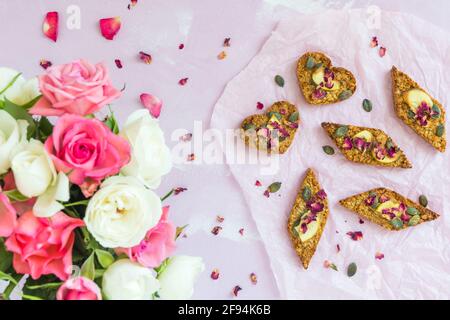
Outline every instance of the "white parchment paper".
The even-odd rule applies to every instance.
[[[262,175],[261,165],[237,164],[231,159],[230,151],[226,151],[227,160],[245,198],[266,247],[282,297],[292,299],[347,299],[384,298],[425,299],[450,298],[450,221],[448,217],[450,180],[450,149],[444,155],[436,151],[399,120],[394,113],[391,92],[390,70],[393,64],[410,75],[446,106],[450,96],[450,36],[429,23],[409,15],[382,12],[379,29],[373,29],[365,11],[353,10],[349,11],[329,11],[314,15],[300,15],[281,21],[260,52],[241,73],[230,82],[215,107],[210,126],[223,132],[227,129],[239,127],[243,118],[253,113],[263,113],[255,108],[257,101],[263,102],[267,109],[274,101],[287,100],[298,106],[302,123],[288,152],[280,157],[279,170],[273,175]],[[388,187],[416,201],[422,193],[428,197],[430,209],[442,214],[438,220],[399,232],[390,232],[370,222],[359,224],[359,217],[338,205],[339,199],[380,186]],[[324,121],[351,124],[379,128],[386,131],[406,153],[413,165],[413,169],[378,168],[351,163],[338,152],[333,156],[324,155],[322,145],[334,145],[319,125]],[[323,187],[328,193],[330,205],[330,216],[318,248],[307,271],[303,270],[290,242],[287,231],[287,219],[299,185],[308,166],[314,168]],[[331,106],[316,107],[308,105],[299,91],[295,72],[297,59],[306,51],[322,51],[332,59],[334,65],[350,69],[358,80],[358,90],[351,99]],[[273,181],[282,181],[281,191],[267,199],[263,195],[264,189]],[[371,36],[377,36],[381,45],[388,49],[385,58],[379,57],[378,50],[369,47]],[[346,267],[353,261],[358,265],[358,273],[350,279],[346,274]],[[362,231],[365,237],[360,241],[353,241],[345,234],[349,231]],[[361,108],[363,98],[371,99],[374,107],[370,114]],[[273,79],[276,74],[282,75],[286,83],[283,89],[277,86]],[[337,264],[338,272],[323,268],[324,259]],[[375,255],[378,251],[385,254],[384,260],[376,260]],[[263,182],[263,188],[254,186],[256,178]],[[236,148],[241,151],[246,147],[238,140]],[[338,254],[336,245],[342,249]]]

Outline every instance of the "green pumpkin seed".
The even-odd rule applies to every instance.
[[[281,120],[282,119],[282,115],[280,113],[273,111],[270,112],[266,115],[270,118],[269,119],[273,117],[271,116],[275,116],[278,120]]]
[[[432,109],[434,111],[434,115],[431,117],[434,119],[439,119],[441,115],[441,111],[439,107],[435,104],[433,104]]]
[[[299,237],[299,236],[298,232],[296,228],[300,225],[301,217],[297,218],[299,219],[296,219],[293,225],[291,230],[294,235],[294,236]]]
[[[252,123],[247,123],[243,125],[243,129],[246,131],[252,129],[256,129],[256,126]]]
[[[306,63],[306,68],[309,70],[313,69],[316,64],[315,59],[311,56],[309,56]]]
[[[408,118],[412,120],[413,119],[414,119],[416,115],[412,110],[408,110],[407,114]]]
[[[419,213],[419,212],[416,208],[412,207],[408,207],[406,211],[408,215],[412,216],[420,214]]]
[[[376,209],[378,208],[379,204],[379,199],[377,196],[374,200],[374,202],[371,206],[371,208],[375,210]]]
[[[274,79],[277,85],[281,87],[284,87],[285,83],[285,82],[284,78],[279,75],[276,75]]]
[[[394,146],[394,145],[391,139],[388,139],[386,143],[386,148],[389,149],[393,148]]]
[[[367,112],[371,112],[373,107],[372,102],[370,100],[366,99],[364,99],[363,102],[362,106],[365,111]]]
[[[299,113],[297,112],[292,113],[289,117],[288,120],[288,121],[294,123],[298,121],[299,119]]]
[[[351,90],[345,90],[339,94],[338,99],[341,101],[345,100],[351,97],[353,93]]]
[[[337,137],[343,137],[347,134],[348,130],[348,126],[341,126],[337,128],[334,134]]]
[[[414,215],[416,216],[411,217],[408,223],[408,226],[414,226],[418,224],[421,220],[421,219],[419,215]]]
[[[324,152],[329,155],[334,155],[335,153],[335,152],[334,148],[328,145],[322,147]]]
[[[356,274],[357,270],[357,267],[356,263],[352,262],[354,263],[350,263],[347,269],[347,273],[348,277],[352,277]]]
[[[403,221],[399,218],[395,218],[390,222],[392,226],[396,229],[401,229],[403,226]]]
[[[443,124],[439,124],[436,129],[435,135],[438,137],[442,137],[444,133],[444,126]]]
[[[270,193],[274,193],[278,191],[281,187],[281,182],[275,182],[270,185],[269,184],[268,190]]]
[[[428,203],[428,200],[426,196],[425,195],[421,195],[419,198],[419,202],[423,207],[427,207]]]
[[[311,189],[307,186],[303,189],[302,193],[302,197],[304,201],[309,201],[311,198]]]

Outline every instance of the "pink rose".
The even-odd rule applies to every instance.
[[[81,277],[72,278],[66,281],[58,290],[56,296],[57,300],[102,300],[102,297],[100,289],[95,282],[89,279],[79,276]]]
[[[83,60],[78,60],[71,63],[51,67],[46,70],[44,74],[39,77],[39,82],[40,90],[43,96],[30,110],[30,114],[48,116],[61,116],[65,114],[75,114],[84,116],[89,114],[93,114],[104,106],[120,96],[121,92],[112,86],[106,66],[101,63],[95,66]]]
[[[33,279],[37,279],[43,275],[53,274],[62,280],[66,280],[72,272],[72,249],[75,238],[74,229],[85,225],[82,220],[72,218],[60,212],[49,218],[37,218],[31,210],[18,217],[17,225],[14,231],[5,243],[7,250],[14,253],[13,260],[13,266],[16,272],[20,274],[30,274]]]
[[[10,202],[8,197],[3,193],[0,186],[0,237],[9,237],[12,233],[16,225],[17,221],[17,214],[15,209]]]
[[[138,262],[144,266],[151,268],[154,268],[158,266],[168,257],[172,254],[175,249],[175,243],[176,229],[174,225],[167,220],[169,207],[164,207],[162,216],[158,224],[147,232],[146,236],[139,245],[131,248],[122,248],[115,250],[119,253],[126,253],[130,259],[135,262]]]
[[[45,147],[47,151],[51,156],[57,170],[62,171],[68,175],[71,182],[81,186],[87,178],[92,184],[92,180],[99,181],[108,176],[114,175],[118,173],[122,167],[128,163],[130,159],[130,147],[127,141],[123,138],[116,135],[105,125],[100,121],[96,119],[89,119],[75,115],[65,115],[60,118],[55,126],[52,134],[45,143]]]

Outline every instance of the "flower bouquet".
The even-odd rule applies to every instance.
[[[158,187],[162,176],[171,171],[171,155],[157,120],[148,109],[133,111],[121,129],[112,112],[102,120],[94,115],[122,94],[110,82],[107,68],[102,64],[92,65],[82,59],[68,64],[50,67],[39,77],[26,81],[20,73],[8,68],[0,68],[0,279],[8,282],[1,299],[9,299],[14,288],[21,285],[23,299],[93,300],[108,299],[186,299],[191,297],[195,279],[204,268],[201,258],[185,256],[170,257],[174,252],[179,230],[169,220],[169,206],[163,207],[161,198],[152,190]]]

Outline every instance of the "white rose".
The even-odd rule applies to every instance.
[[[142,109],[134,112],[130,115],[120,133],[131,145],[131,161],[120,171],[123,175],[136,177],[148,187],[153,189],[158,187],[161,181],[161,177],[169,172],[172,167],[171,154],[169,149],[165,143],[164,135],[160,128],[157,120],[152,118],[147,109]]]
[[[87,207],[84,221],[89,231],[102,246],[109,248],[115,248],[119,247],[128,248],[138,245],[144,238],[148,230],[155,226],[159,221],[162,214],[162,207],[160,198],[153,192],[145,187],[140,181],[132,177],[114,176],[104,181],[99,190],[91,199]]]
[[[39,217],[50,217],[65,207],[57,201],[68,201],[70,196],[69,191],[69,182],[67,176],[63,173],[57,174],[56,170],[52,161],[45,149],[43,143],[37,140],[32,139],[27,143],[23,143],[17,146],[10,155],[11,161],[11,167],[17,189],[22,194],[29,198],[38,197],[33,210],[34,214]]]
[[[0,67],[0,100],[2,100],[6,97],[10,101],[18,105],[23,105],[40,95],[39,85],[38,80],[36,77],[26,81],[24,77],[21,74],[20,76],[18,71],[8,68],[4,67]],[[19,75],[15,80],[14,79],[18,74]],[[13,84],[12,82],[14,80]]]
[[[127,259],[121,259],[110,265],[103,275],[102,288],[105,297],[110,300],[149,300],[153,299],[153,294],[159,290],[159,282],[154,276],[152,270]]]
[[[160,299],[173,300],[184,300],[189,299],[192,297],[194,290],[194,284],[197,278],[204,269],[205,267],[201,257],[181,256],[176,256],[168,259],[168,264],[162,272],[158,276],[161,288],[159,292]]]
[[[18,144],[23,142],[26,140],[28,123],[24,120],[15,120],[10,114],[3,110],[0,110],[0,174],[6,173],[9,169],[11,165],[10,156],[13,150]]]

